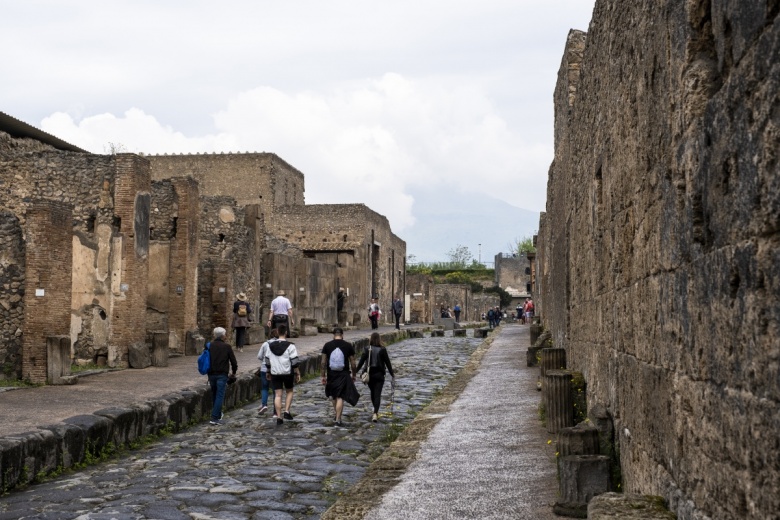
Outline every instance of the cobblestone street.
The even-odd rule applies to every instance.
[[[318,518],[341,493],[359,480],[370,463],[398,433],[402,426],[408,424],[465,363],[482,340],[447,336],[443,338],[410,339],[387,347],[398,379],[392,400],[389,374],[384,389],[382,410],[379,423],[370,423],[370,400],[367,388],[358,383],[362,396],[356,408],[345,407],[344,428],[335,427],[332,408],[317,377],[297,386],[292,410],[295,419],[278,426],[269,414],[258,416],[259,400],[226,413],[224,426],[198,425],[115,460],[62,476],[0,497],[0,520],[23,519],[221,519],[261,519]]]

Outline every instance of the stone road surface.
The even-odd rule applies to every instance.
[[[292,409],[295,419],[278,426],[270,417],[257,415],[258,402],[227,412],[224,426],[197,425],[116,460],[73,473],[0,497],[0,520],[21,519],[125,519],[202,520],[318,518],[340,494],[361,478],[370,462],[403,425],[409,423],[464,364],[482,340],[449,336],[444,338],[411,339],[389,346],[389,353],[399,376],[391,410],[389,377],[386,385],[382,417],[379,423],[370,423],[368,391],[360,385],[363,395],[356,408],[348,408],[344,415],[345,427],[335,428],[330,405],[317,378],[307,381],[298,387]]]
[[[528,326],[504,325],[483,358],[479,369],[447,413],[433,429],[421,447],[417,459],[408,467],[399,484],[386,494],[368,514],[365,520],[444,519],[509,519],[550,520],[558,518],[552,511],[552,504],[556,498],[557,486],[553,447],[546,443],[551,438],[540,425],[537,416],[539,397],[536,387],[538,368],[526,368],[525,353],[529,340]]]

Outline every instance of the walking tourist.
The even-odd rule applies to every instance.
[[[354,384],[357,372],[355,360],[355,351],[353,345],[343,339],[343,330],[337,326],[333,331],[334,338],[323,346],[321,354],[321,381],[325,388],[325,393],[332,401],[335,414],[335,426],[343,426],[342,415],[345,400],[354,407],[357,403],[360,396]]]
[[[395,298],[393,305],[393,311],[395,319],[395,328],[400,331],[400,319],[404,308],[403,304],[399,298]]]
[[[290,410],[293,399],[294,386],[300,381],[299,359],[295,345],[287,341],[286,337],[288,331],[286,325],[279,325],[277,329],[279,337],[277,341],[270,342],[268,352],[264,359],[267,369],[267,377],[272,383],[274,390],[274,416],[278,424],[282,424],[284,419],[293,420]],[[283,391],[286,391],[284,403],[282,397]],[[281,409],[284,404],[284,411]]]
[[[278,331],[275,329],[271,329],[271,337],[261,345],[257,357],[260,362],[260,372],[259,374],[261,382],[261,404],[258,414],[264,414],[267,410],[270,382],[267,376],[267,367],[265,363],[265,358],[268,354],[271,342],[278,340]]]
[[[378,329],[378,321],[382,313],[378,303],[378,300],[375,296],[371,301],[368,311],[369,317],[371,324],[371,329]]]
[[[236,347],[239,352],[243,352],[243,348],[246,341],[246,335],[247,329],[250,325],[251,317],[251,307],[247,300],[246,293],[242,292],[237,295],[236,300],[233,305],[233,317],[232,326],[235,331],[236,337]]]
[[[459,303],[456,303],[453,310],[454,310],[455,321],[458,322],[460,322],[461,307],[460,307]]]
[[[534,312],[534,304],[533,299],[529,298],[526,304],[525,311],[526,309],[526,322],[530,324],[533,320]]]
[[[212,425],[223,425],[222,419],[223,415],[222,410],[223,403],[230,370],[232,367],[232,376],[234,379],[237,371],[237,361],[231,346],[225,342],[226,336],[226,331],[223,327],[218,327],[213,330],[214,339],[210,344],[209,348],[210,356],[210,368],[208,372],[208,379],[212,394],[213,404],[210,423]]]
[[[377,423],[381,399],[381,395],[385,379],[385,375],[386,371],[390,373],[392,380],[391,384],[395,386],[395,378],[394,373],[386,348],[382,345],[379,333],[376,332],[371,334],[369,345],[364,349],[357,367],[357,373],[365,364],[365,371],[368,371],[369,379],[367,384],[370,390],[373,409],[372,421]]]
[[[285,293],[282,289],[277,292],[277,296],[271,303],[271,307],[269,313],[268,325],[269,329],[273,328],[277,328],[281,325],[285,325],[287,331],[291,330],[293,320],[292,303],[285,297]]]

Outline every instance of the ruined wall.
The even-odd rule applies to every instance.
[[[472,321],[475,315],[471,299],[471,289],[470,285],[462,284],[438,284],[434,286],[433,305],[434,316],[440,316],[441,307],[453,309],[458,302],[461,308],[461,321]]]
[[[0,211],[0,379],[19,379],[22,375],[22,337],[24,312],[25,264],[25,246],[22,229],[16,216],[8,212]]]
[[[409,311],[409,323],[422,323],[427,324],[433,322],[434,310],[435,287],[431,276],[423,274],[412,274],[407,276],[406,281],[407,292],[410,296]]]
[[[259,303],[256,272],[254,234],[251,228],[245,225],[245,208],[237,205],[232,197],[200,196],[200,203],[198,269],[197,283],[198,287],[198,328],[205,337],[210,337],[214,327],[220,326],[226,328],[230,333],[232,322],[232,306],[238,292],[245,292],[253,309],[253,319],[257,319]]]
[[[262,207],[265,216],[273,216],[275,207],[285,205],[304,205],[304,175],[273,153],[215,154],[189,155],[154,155],[144,156],[150,161],[153,180],[190,176],[198,182],[201,194],[209,196],[225,196],[234,198],[239,205],[257,204]]]
[[[267,292],[269,296],[263,307],[263,323],[267,320],[271,301],[278,290],[284,290],[293,307],[294,327],[300,327],[301,318],[314,319],[318,323],[329,325],[338,322],[336,301],[338,270],[335,265],[309,258],[297,257],[268,253],[264,262],[264,280],[271,286]],[[352,315],[348,321],[352,322]]]
[[[497,286],[509,292],[515,297],[523,297],[528,295],[528,285],[531,280],[530,266],[528,258],[525,253],[515,256],[505,256],[500,253],[495,256],[495,282]]]
[[[625,491],[664,495],[679,518],[771,518],[780,510],[780,451],[777,446],[780,423],[780,366],[777,361],[780,332],[780,179],[776,154],[780,147],[780,33],[778,1],[634,1],[598,0],[588,35],[570,33],[555,93],[555,160],[550,170],[546,219],[540,223],[538,264],[541,274],[543,313],[557,346],[566,347],[570,367],[585,373],[589,407],[602,403],[614,419]]]
[[[268,232],[301,249],[304,253],[314,257],[318,255],[339,253],[338,263],[347,262],[356,267],[351,273],[344,271],[339,273],[340,286],[351,289],[345,308],[349,314],[360,313],[362,322],[368,323],[367,310],[371,297],[377,296],[383,312],[383,320],[389,323],[393,321],[392,314],[389,310],[394,296],[404,296],[406,246],[405,242],[392,233],[388,219],[362,204],[335,204],[331,205],[309,205],[297,207],[286,206],[277,209],[276,218],[266,222]]]

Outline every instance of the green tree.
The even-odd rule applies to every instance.
[[[524,237],[522,238],[516,238],[512,244],[510,244],[510,249],[518,254],[535,253],[536,249],[533,244],[533,237]]]
[[[452,265],[457,267],[464,268],[468,266],[471,262],[472,258],[472,254],[467,247],[460,244],[448,252],[447,254],[449,258]]]

